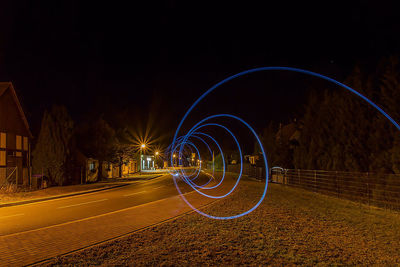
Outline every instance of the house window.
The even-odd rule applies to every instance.
[[[89,170],[92,171],[95,169],[95,163],[93,162],[92,161],[89,165]]]
[[[28,137],[23,137],[23,147],[24,151],[28,151]]]
[[[6,166],[6,151],[2,150],[1,152],[0,150],[0,166]]]
[[[16,135],[16,149],[18,150],[22,150],[22,136],[18,135]]]
[[[0,134],[0,148],[6,148],[6,133],[2,132]]]

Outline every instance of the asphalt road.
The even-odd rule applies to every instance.
[[[147,203],[177,195],[177,191],[174,185],[171,175],[168,174],[152,180],[135,182],[127,186],[94,193],[40,202],[9,207],[0,208],[0,236],[32,230],[91,217]],[[199,179],[204,180],[209,178],[202,174]]]

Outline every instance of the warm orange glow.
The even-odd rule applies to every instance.
[[[173,154],[173,158],[177,157],[175,156],[177,155]]]
[[[158,150],[157,152],[156,150],[155,155],[158,156],[159,154]]]
[[[147,146],[145,144],[141,144],[141,148],[143,149]]]

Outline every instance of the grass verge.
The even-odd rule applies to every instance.
[[[247,216],[238,219],[225,221],[212,220],[195,213],[133,234],[126,237],[65,256],[53,259],[43,265],[160,265],[166,266],[179,265],[294,265],[396,265],[400,264],[400,214],[380,209],[368,207],[348,201],[317,194],[300,189],[271,184],[266,199],[260,207]],[[259,191],[260,183],[245,181],[238,193],[205,209],[210,213],[230,210],[233,212],[242,210],[254,201],[254,191]]]

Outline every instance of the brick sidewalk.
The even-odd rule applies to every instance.
[[[123,235],[166,220],[187,212],[191,210],[183,200],[178,196],[168,198],[118,211],[76,221],[48,227],[4,236],[0,236],[0,262],[2,266],[18,266],[31,264],[63,254]],[[202,198],[197,194],[188,193],[190,200],[197,207],[212,203],[211,199]]]

